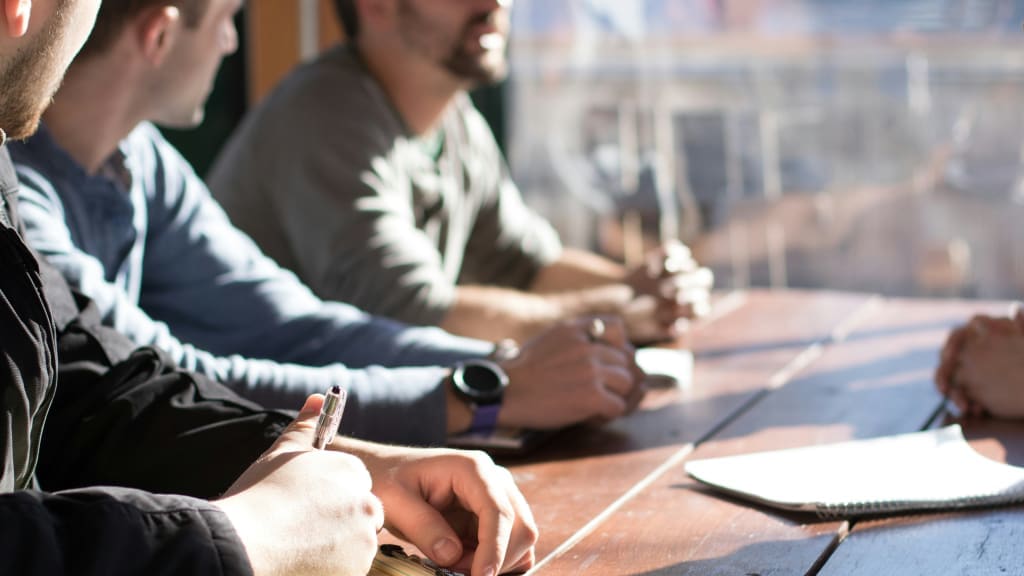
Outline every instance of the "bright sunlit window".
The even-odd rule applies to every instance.
[[[667,238],[681,238],[715,271],[719,288],[759,286],[867,290],[896,295],[1008,298],[1024,291],[1024,0],[517,0],[514,7],[509,92],[509,161],[526,199],[556,223],[566,242],[635,261],[647,246]]]

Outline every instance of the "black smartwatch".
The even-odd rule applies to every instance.
[[[497,427],[498,414],[501,408],[504,392],[509,382],[508,376],[500,366],[492,361],[481,359],[465,360],[455,365],[451,377],[455,392],[469,403],[473,413],[469,432],[487,434],[492,433]]]

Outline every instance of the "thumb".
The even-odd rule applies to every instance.
[[[316,425],[325,397],[321,394],[313,394],[307,398],[297,417],[285,430],[279,438],[275,447],[279,448],[283,445],[294,445],[290,448],[307,449],[312,449]]]
[[[422,551],[435,563],[443,567],[452,567],[463,557],[463,547],[461,539],[441,513],[427,502],[410,493],[402,492],[391,499],[387,519],[389,529],[397,532]]]

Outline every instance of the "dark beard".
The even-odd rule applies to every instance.
[[[38,36],[9,58],[0,74],[0,84],[4,87],[0,96],[0,126],[11,139],[23,139],[32,135],[38,126],[42,113],[51,101],[59,83],[55,78],[64,72],[59,69],[59,47],[63,41],[66,20],[69,12],[66,8],[66,2],[60,2],[54,16]]]
[[[456,37],[452,45],[445,54],[433,54],[434,59],[439,57],[438,64],[458,79],[475,86],[490,84],[504,79],[507,72],[507,65],[504,58],[490,58],[467,51],[465,47],[465,40],[476,25],[486,23],[491,15],[482,13],[465,24],[464,28]],[[431,25],[409,2],[399,2],[399,9],[402,13],[401,17],[405,25],[400,33],[408,39],[411,45],[418,46],[429,57],[428,49],[424,47],[433,43],[437,45],[439,39],[429,33]]]
[[[467,52],[465,48],[465,39],[476,25],[488,23],[489,18],[488,14],[482,14],[468,22],[459,36],[458,41],[451,53],[443,62],[444,67],[456,77],[470,82],[474,86],[489,85],[504,79],[507,73],[507,65],[504,58],[492,60]]]
[[[479,57],[468,54],[461,45],[443,62],[444,67],[453,75],[472,84],[474,87],[492,84],[503,80],[507,73],[507,66],[502,58],[498,64],[492,64],[481,61]]]

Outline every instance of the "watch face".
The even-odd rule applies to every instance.
[[[491,362],[485,361],[468,361],[456,367],[452,376],[457,390],[467,397],[480,404],[495,403],[500,401],[508,381],[507,377],[499,366]]]

